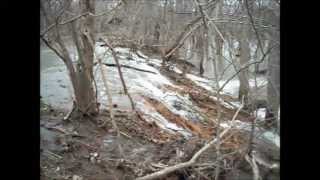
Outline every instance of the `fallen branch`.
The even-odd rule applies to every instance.
[[[199,17],[189,23],[188,24],[185,28],[184,30],[177,39],[175,43],[169,50],[165,55],[164,57],[167,58],[171,56],[176,50],[180,48],[188,37],[197,29],[202,25],[201,17]]]
[[[269,169],[278,169],[280,168],[279,165],[280,164],[274,163],[271,164],[270,162],[268,162],[265,160],[256,155],[257,152],[256,151],[252,151],[252,159],[256,160],[254,161],[261,165]]]
[[[63,119],[64,121],[69,120],[69,119],[74,111],[75,111],[76,108],[75,101],[73,101],[72,109],[66,114],[67,115],[63,117]]]
[[[119,137],[119,130],[116,123],[114,119],[113,107],[112,96],[109,89],[109,84],[108,86],[107,80],[105,76],[106,72],[105,74],[103,67],[101,65],[102,63],[100,58],[98,58],[98,62],[100,66],[100,69],[101,75],[105,89],[108,99],[109,107],[110,117],[112,124],[114,128],[117,132],[117,133]],[[106,120],[105,120],[102,125],[103,127],[106,123]]]
[[[271,46],[259,61],[255,61],[247,64],[243,66],[239,69],[229,78],[225,81],[225,83],[216,91],[218,92],[222,91],[227,84],[242,71],[247,68],[249,68],[250,64],[251,65],[262,63],[265,59],[266,55],[271,52],[271,48],[272,49],[276,46],[272,46],[272,48]]]
[[[114,129],[117,133],[117,139],[120,140],[120,131],[114,118],[114,112],[113,107],[112,96],[110,92],[109,86],[105,74],[106,76],[106,74],[102,66],[102,63],[100,58],[98,58],[98,62],[100,67],[100,70],[102,78],[106,92],[108,99],[109,106],[110,118]],[[119,151],[122,156],[122,153],[123,155],[121,146],[118,141],[118,145]],[[103,127],[106,124],[107,120],[105,120],[102,125]]]
[[[125,133],[121,131],[119,131],[120,133],[121,134],[126,137],[130,139],[132,139],[132,137]]]
[[[57,159],[62,159],[63,157],[52,152],[48,150],[43,151],[45,152],[53,157]]]
[[[172,166],[170,166],[159,171],[136,179],[137,180],[149,180],[161,177],[165,175],[173,172],[180,169],[192,166],[203,152],[204,152],[217,142],[217,136],[216,138],[212,140],[200,149],[189,161]],[[218,137],[221,139],[231,128],[228,128],[224,130]]]
[[[151,71],[138,68],[133,67],[128,65],[120,65],[120,67],[132,69],[139,71],[144,72],[155,74],[158,74],[155,72]],[[111,67],[117,67],[117,65],[116,64],[106,63],[102,63],[103,65]]]
[[[195,164],[200,155],[208,149],[225,135],[229,130],[233,128],[233,123],[241,109],[243,108],[243,103],[236,112],[231,121],[231,125],[222,132],[219,135],[204,146],[197,152],[196,152],[190,160],[186,162],[171,166],[165,168],[161,170],[142,177],[137,178],[136,180],[149,180],[162,177],[163,176],[183,168],[189,167]]]
[[[254,158],[250,158],[247,154],[245,157],[246,160],[250,165],[252,169],[253,173],[253,180],[261,180],[260,174],[259,173],[259,169],[256,163]]]
[[[121,70],[121,66],[119,62],[118,58],[115,51],[111,45],[111,44],[108,43],[108,40],[104,40],[103,38],[100,38],[100,42],[101,41],[111,50],[112,54],[113,57],[116,63],[118,70],[118,71],[121,81],[124,91],[124,92],[128,97],[130,101],[132,110],[135,110],[135,106],[133,101],[132,98],[128,92],[123,76],[123,74]]]

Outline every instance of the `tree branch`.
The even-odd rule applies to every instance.
[[[184,31],[181,34],[176,41],[176,42],[165,55],[165,58],[167,58],[171,56],[175,51],[181,47],[184,42],[194,31],[200,27],[203,23],[203,22],[199,20],[201,20],[201,17],[199,17],[197,18],[191,22],[186,26]]]
[[[233,123],[236,118],[238,114],[241,110],[243,107],[243,103],[238,109],[233,117],[231,121],[231,126],[228,127],[215,138],[205,145],[197,152],[196,152],[190,160],[186,162],[171,166],[165,168],[157,172],[155,172],[145,176],[137,178],[136,180],[150,180],[158,178],[163,177],[163,176],[183,168],[189,167],[195,164],[197,159],[201,156],[200,155],[208,149],[220,139],[231,129],[233,128]]]
[[[250,21],[251,23],[257,38],[258,42],[258,44],[263,55],[265,54],[264,52],[262,43],[260,37],[258,33],[258,31],[254,23],[254,22],[253,18],[249,9],[248,0],[245,0],[245,3],[248,15],[250,19]]]
[[[123,76],[123,74],[121,70],[121,66],[120,64],[117,56],[116,53],[111,45],[107,42],[109,40],[105,40],[101,38],[100,39],[103,43],[104,41],[104,43],[111,51],[117,66],[119,75],[121,80],[122,85],[124,90],[124,92],[128,97],[130,101],[132,109],[133,111],[135,108],[135,106],[133,101],[132,98],[128,92]]]
[[[223,89],[229,82],[230,81],[236,76],[243,70],[247,68],[251,65],[259,63],[262,63],[265,59],[266,55],[271,52],[271,48],[272,49],[276,46],[272,46],[272,47],[268,49],[268,50],[263,56],[261,59],[262,60],[252,62],[247,64],[244,66],[238,69],[236,73],[235,73],[220,87],[217,92],[219,92],[223,90]]]
[[[89,15],[93,17],[97,17],[105,15],[115,10],[123,4],[121,3],[119,3],[116,7],[109,11],[104,12],[99,14],[94,14],[90,12],[86,12],[74,17],[69,19],[62,22],[56,22],[52,24],[45,30],[41,33],[41,36],[43,36],[47,33],[54,27],[58,25],[64,25],[72,22],[84,16],[85,16]]]
[[[139,71],[148,73],[157,74],[156,72],[151,71],[138,68],[133,67],[128,65],[120,65],[120,67],[127,68]],[[117,67],[117,64],[106,63],[102,63],[103,65],[111,67]],[[96,66],[96,63],[95,64]]]

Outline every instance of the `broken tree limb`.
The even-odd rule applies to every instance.
[[[175,51],[181,47],[186,39],[197,29],[202,25],[201,17],[199,17],[197,18],[188,24],[185,28],[185,29],[178,38],[175,43],[169,50],[165,55],[164,57],[167,58],[171,56]]]
[[[231,77],[227,79],[223,85],[219,88],[218,88],[217,92],[218,92],[222,91],[227,84],[242,71],[247,68],[249,68],[250,65],[259,64],[257,63],[262,63],[264,61],[267,54],[270,53],[271,49],[272,49],[276,46],[271,46],[273,47],[270,47],[260,60],[248,63],[249,64],[244,65],[234,73]]]
[[[69,119],[74,111],[75,111],[76,107],[75,102],[73,99],[72,109],[66,114],[67,115],[63,117],[64,122],[65,121]]]
[[[112,100],[112,96],[110,92],[106,77],[105,76],[106,72],[105,74],[103,67],[102,66],[101,60],[102,59],[98,58],[98,64],[99,62],[101,76],[103,81],[106,93],[108,97],[109,109],[110,114],[110,118],[112,122],[114,128],[117,132],[119,135],[119,131],[117,126],[114,120],[113,105]],[[104,123],[102,125],[103,127],[106,123],[106,122],[105,120]]]
[[[127,68],[139,71],[144,72],[155,74],[158,74],[155,72],[151,71],[138,68],[133,67],[128,65],[120,65],[121,67],[126,68]],[[106,63],[102,63],[103,65],[111,67],[117,67],[117,65],[116,64]]]
[[[203,152],[204,152],[217,142],[217,137],[216,137],[204,146],[196,153],[194,155],[189,161],[175,165],[167,167],[157,172],[155,172],[145,176],[137,178],[136,180],[150,180],[161,177],[168,174],[173,172],[177,170],[192,166]],[[218,136],[221,139],[231,128],[231,127],[227,128]]]
[[[258,155],[256,151],[252,151],[252,157],[255,161],[256,162],[262,166],[263,166],[269,169],[278,169],[280,168],[278,163],[272,163],[263,158],[262,158]]]
[[[238,109],[233,117],[231,121],[231,126],[230,126],[223,131],[215,138],[205,145],[197,152],[196,152],[190,160],[186,162],[171,166],[165,168],[161,170],[142,177],[137,178],[136,180],[151,180],[157,178],[163,177],[163,176],[178,170],[181,169],[189,167],[195,164],[200,155],[208,149],[219,140],[231,129],[233,128],[233,123],[236,118],[238,114],[241,110],[243,107],[243,103]]]
[[[102,63],[100,58],[98,58],[98,62],[100,67],[100,70],[102,78],[106,91],[106,93],[108,97],[109,108],[111,121],[114,128],[117,133],[117,139],[120,140],[120,131],[118,127],[114,117],[114,113],[112,99],[112,95],[111,95],[107,80],[105,75],[106,75],[102,66]],[[118,146],[120,154],[123,155],[123,151],[121,146],[119,142],[118,141]],[[102,125],[103,126],[105,126],[106,122],[106,120],[105,120]]]
[[[112,54],[113,57],[116,63],[118,70],[118,71],[121,81],[124,91],[124,92],[128,97],[130,101],[132,110],[135,110],[135,106],[133,101],[132,98],[128,92],[123,76],[121,69],[121,65],[120,64],[117,56],[115,51],[112,46],[108,43],[108,40],[104,40],[103,38],[98,39],[100,40],[111,50]]]
[[[253,180],[261,180],[261,179],[258,166],[257,165],[254,158],[250,158],[247,154],[245,157],[246,160],[250,165],[252,169],[253,173]]]

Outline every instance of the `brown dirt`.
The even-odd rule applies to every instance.
[[[81,120],[77,119],[71,119],[67,122],[62,121],[62,116],[53,116],[61,112],[47,110],[41,112],[41,141],[40,145],[41,149],[40,159],[41,173],[41,179],[72,179],[73,176],[79,176],[85,179],[91,179],[100,180],[111,179],[130,180],[135,178],[152,172],[160,168],[151,166],[152,163],[174,164],[182,161],[181,159],[189,153],[182,157],[177,157],[176,153],[176,149],[183,149],[184,143],[176,137],[163,142],[164,136],[170,136],[163,132],[157,127],[149,124],[136,116],[128,115],[128,113],[116,113],[116,121],[122,134],[118,139],[116,133],[113,129],[108,116],[108,112],[103,112],[100,116],[93,119],[85,118]],[[98,127],[97,121],[106,118],[108,122],[105,128]],[[166,179],[172,179],[177,178],[179,173],[173,173]],[[118,145],[121,145],[122,153],[120,153]],[[97,153],[97,157],[93,157],[92,153]]]
[[[152,102],[160,113],[165,114],[168,119],[190,129],[197,135],[189,140],[185,140],[179,137],[175,137],[164,132],[156,126],[148,123],[144,120],[127,112],[117,112],[115,119],[122,134],[118,139],[116,133],[112,128],[110,121],[108,112],[102,112],[100,116],[92,119],[87,117],[80,119],[71,119],[66,122],[61,120],[63,116],[60,112],[48,109],[41,112],[41,152],[40,156],[41,174],[41,179],[45,180],[50,179],[72,179],[73,176],[79,176],[85,179],[111,179],[129,180],[162,169],[153,165],[161,163],[168,165],[172,165],[189,160],[195,152],[199,150],[205,143],[212,130],[204,127],[200,124],[194,124],[175,116],[161,104],[156,102]],[[173,173],[162,179],[178,179],[184,176],[193,179],[200,176],[192,168]],[[241,143],[236,141],[237,134],[233,138],[229,138],[223,145],[223,151],[225,151],[240,147]],[[199,162],[215,162],[215,149],[213,148],[204,154]],[[97,123],[100,120],[108,120],[105,128],[98,127]],[[211,176],[214,171],[209,168],[206,174]],[[121,146],[122,152],[120,154],[118,145]],[[97,153],[97,157],[93,157],[92,153]],[[178,155],[178,152],[182,152],[182,155]]]
[[[167,90],[173,91],[178,93],[182,95],[184,95],[188,94],[190,97],[193,103],[198,106],[204,115],[211,119],[217,117],[217,106],[216,101],[209,97],[211,96],[215,96],[217,94],[212,93],[201,87],[195,84],[195,83],[188,79],[183,76],[176,73],[175,72],[164,69],[162,69],[161,73],[163,73],[171,79],[173,83],[177,84],[180,88],[178,88],[167,86],[163,87]],[[225,120],[231,120],[236,111],[236,109],[231,109],[224,107],[226,106],[221,106],[222,110],[222,119]],[[238,115],[237,119],[246,122],[251,122],[253,118],[253,117],[249,115],[249,114],[242,111],[238,114]],[[227,95],[220,95],[223,100],[228,102],[237,100],[232,97]]]
[[[207,128],[200,124],[201,123],[196,123],[189,120],[187,120],[180,116],[172,113],[165,105],[158,101],[154,99],[147,97],[145,97],[146,100],[153,105],[156,110],[163,116],[170,121],[176,124],[181,127],[186,128],[184,129],[189,129],[193,134],[198,136],[202,138],[209,139],[212,137],[212,128]]]

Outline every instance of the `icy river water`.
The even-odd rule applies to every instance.
[[[40,81],[41,90],[40,91],[43,102],[52,106],[58,109],[70,109],[72,105],[72,94],[73,90],[68,74],[67,70],[62,60],[49,49],[45,47],[41,47],[41,54],[40,59],[41,63],[41,83]],[[114,78],[115,74],[117,75],[116,68],[112,67],[107,70],[109,72],[108,75],[112,75],[111,78],[109,77],[108,81],[111,85],[111,90],[113,97],[113,101],[116,102],[119,108],[126,109],[130,108],[128,98],[120,93],[121,88],[119,78],[117,77]],[[100,70],[95,68],[94,70],[98,88],[100,93],[98,96],[98,100],[102,101],[102,106],[106,105],[105,93],[102,82],[100,79]],[[132,78],[134,78],[134,74],[131,74]]]

